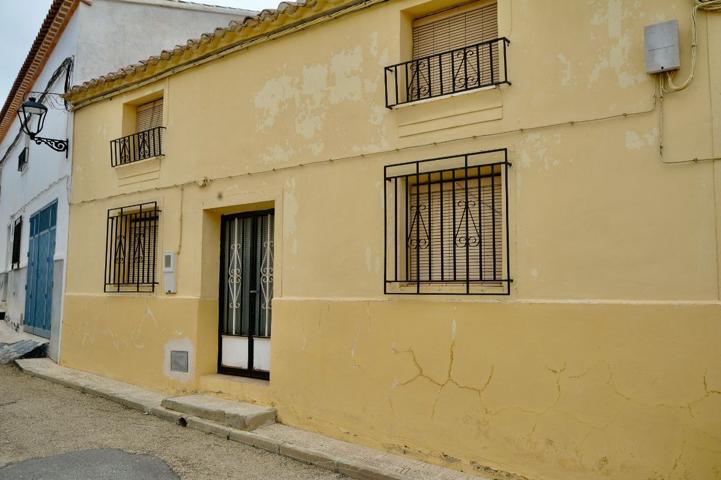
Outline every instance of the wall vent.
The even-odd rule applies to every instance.
[[[189,369],[189,357],[187,351],[170,351],[170,371],[177,372],[188,373]]]

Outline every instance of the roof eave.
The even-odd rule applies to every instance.
[[[239,22],[232,21],[229,27],[216,29],[214,33],[204,34],[198,39],[189,40],[185,45],[179,46],[171,51],[164,51],[137,64],[129,66],[74,87],[65,95],[66,99],[77,109],[100,100],[163,78],[181,71],[248,47],[331,19],[387,0],[310,0],[301,4],[282,2],[276,10],[263,10],[256,16],[246,18]]]

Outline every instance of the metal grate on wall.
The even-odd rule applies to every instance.
[[[457,294],[506,295],[510,293],[509,229],[508,220],[508,170],[510,166],[506,148],[385,166],[384,170],[385,190],[385,293],[410,294]]]
[[[111,209],[107,212],[104,292],[153,292],[158,281],[156,275],[159,210],[155,201],[141,204]]]

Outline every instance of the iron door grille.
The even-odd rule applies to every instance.
[[[509,231],[508,220],[508,161],[506,148],[385,166],[385,184],[385,267],[384,292],[402,294],[457,294],[510,295]]]
[[[160,210],[155,201],[141,204],[122,207],[108,210],[107,218],[105,271],[104,292],[153,292],[157,281],[156,275],[158,224]]]
[[[21,215],[15,222],[13,228],[12,254],[11,255],[11,268],[15,269],[19,268],[20,264],[20,255],[22,232],[22,227],[23,219]]]
[[[270,372],[260,369],[255,363],[254,349],[257,342],[270,339],[272,322],[274,228],[274,210],[255,212],[222,216],[221,239],[220,289],[220,337],[218,367],[220,373],[229,373],[267,379]],[[223,337],[243,337],[247,339],[247,357],[246,368],[226,366],[222,361]]]

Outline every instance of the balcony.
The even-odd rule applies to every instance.
[[[111,157],[111,166],[115,167],[163,155],[163,140],[165,127],[157,127],[139,132],[114,140],[110,141]]]
[[[511,43],[506,37],[495,39],[385,67],[385,99],[387,108],[418,101],[503,84],[509,84],[507,73],[507,47]]]

